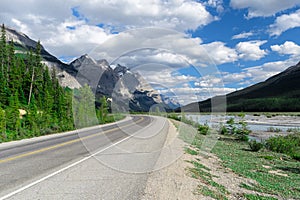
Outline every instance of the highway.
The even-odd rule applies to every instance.
[[[133,116],[117,123],[78,130],[65,133],[0,144],[0,200],[3,199],[140,199],[143,194],[144,187],[147,180],[147,173],[152,170],[159,156],[168,132],[168,121],[162,117],[140,116]]]

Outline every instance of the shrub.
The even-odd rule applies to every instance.
[[[228,128],[227,130],[226,126],[222,125],[221,124],[220,131],[219,130],[220,134],[226,135],[227,133],[228,135]]]
[[[45,129],[41,129],[40,134],[43,135],[51,134],[53,132],[51,128],[43,128]]]
[[[289,128],[288,127],[287,132],[300,133],[300,128]]]
[[[237,135],[237,138],[238,140],[247,142],[249,139],[248,135],[242,134],[241,135]]]
[[[198,125],[198,129],[199,133],[203,135],[207,135],[209,130],[209,126],[206,124],[202,125]]]
[[[283,131],[279,128],[270,127],[266,130],[269,132],[276,132],[277,133]]]
[[[294,133],[296,134],[293,134],[285,136],[281,136],[273,137],[269,138],[266,142],[266,148],[270,150],[275,152],[282,153],[289,155],[293,158],[299,160],[300,160],[300,134],[298,133]]]
[[[300,149],[297,151],[295,151],[290,154],[291,157],[296,160],[300,161]]]
[[[256,141],[256,140],[252,140],[248,142],[249,146],[251,150],[252,151],[257,152],[263,148],[265,146],[261,143]]]

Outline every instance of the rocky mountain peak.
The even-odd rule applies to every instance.
[[[121,77],[130,70],[126,67],[119,64],[116,64],[118,65],[114,68],[114,72],[117,74],[118,74],[119,77]]]
[[[37,42],[31,39],[26,35],[23,33],[17,31],[13,29],[6,27],[6,33],[7,41],[12,41],[13,39],[14,43],[16,43],[22,46],[27,47],[35,48],[37,44]]]

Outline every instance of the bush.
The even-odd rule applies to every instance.
[[[227,126],[221,125],[220,131],[220,135],[221,134],[225,135],[228,134],[228,129],[225,127]]]
[[[279,128],[270,127],[266,130],[269,132],[276,132],[277,133],[283,131]]]
[[[251,150],[252,151],[257,152],[263,148],[265,146],[261,143],[256,141],[256,140],[252,140],[248,142],[249,146]]]
[[[43,135],[47,135],[52,133],[53,132],[51,128],[43,128],[45,129],[41,129],[40,134]]]
[[[238,140],[247,142],[249,139],[248,135],[242,134],[241,135],[237,135],[237,138]]]
[[[207,135],[209,130],[209,126],[206,124],[202,125],[198,125],[198,129],[199,133],[203,135]]]
[[[300,133],[300,128],[289,128],[288,127],[287,132]]]
[[[285,136],[281,136],[273,137],[269,138],[266,142],[266,147],[268,150],[289,155],[293,158],[299,160],[300,160],[300,134],[298,133],[294,133],[296,134],[293,134]]]

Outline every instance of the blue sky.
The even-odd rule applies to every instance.
[[[248,86],[261,81],[284,70],[288,67],[297,64],[300,60],[300,0],[175,0],[171,1],[165,0],[121,0],[117,1],[89,0],[84,1],[76,0],[59,1],[33,0],[29,2],[18,0],[3,0],[0,9],[0,20],[7,25],[26,34],[33,39],[40,40],[45,48],[63,61],[68,62],[86,53],[95,59],[106,59],[113,65],[118,62],[127,66],[140,73],[146,81],[153,85],[160,85],[159,92],[167,94],[175,94],[180,102],[184,104],[217,95],[225,94]]]

